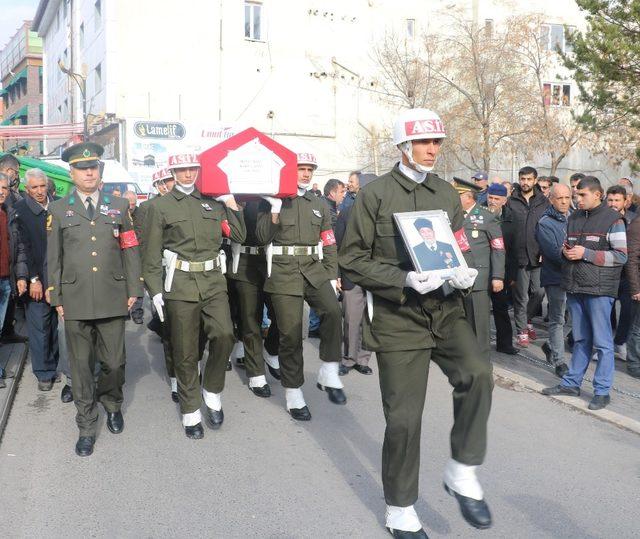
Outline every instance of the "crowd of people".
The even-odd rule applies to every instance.
[[[386,423],[382,476],[387,506],[386,525],[395,537],[426,537],[412,504],[417,500],[421,425],[430,359],[438,364],[454,388],[454,425],[451,434],[451,458],[444,469],[445,490],[457,499],[464,518],[475,528],[490,527],[491,516],[475,472],[486,452],[486,424],[491,407],[490,316],[495,317],[496,351],[513,355],[536,339],[535,317],[548,323],[548,339],[541,348],[562,381],[542,393],[578,395],[590,360],[597,360],[591,409],[597,410],[609,404],[616,355],[627,362],[628,374],[640,378],[640,220],[634,220],[636,208],[631,180],[624,178],[605,192],[597,177],[575,173],[566,185],[528,165],[519,170],[517,182],[491,180],[486,170],[448,184],[432,172],[446,133],[438,115],[422,108],[402,112],[394,127],[394,142],[400,153],[400,163],[380,177],[353,171],[346,182],[330,178],[321,192],[312,179],[318,164],[312,152],[298,152],[298,196],[237,199],[233,194],[209,197],[195,188],[201,165],[196,154],[175,155],[152,177],[157,196],[138,206],[135,192],[105,194],[100,188],[102,146],[87,142],[67,148],[61,158],[68,163],[75,190],[59,200],[42,169],[26,170],[19,192],[18,159],[9,155],[0,159],[0,324],[11,316],[10,301],[24,303],[32,368],[40,391],[51,391],[60,370],[67,376],[60,398],[76,404],[79,435],[75,452],[88,457],[94,449],[100,402],[107,413],[107,428],[116,435],[124,429],[122,406],[125,375],[125,320],[143,324],[145,291],[151,301],[149,326],[162,340],[171,399],[179,406],[186,438],[203,439],[203,419],[214,430],[224,423],[222,392],[232,361],[246,370],[248,387],[255,396],[266,399],[273,394],[266,373],[283,385],[287,411],[294,420],[307,421],[312,417],[304,398],[303,337],[318,338],[320,363],[316,385],[336,406],[348,403],[343,382],[352,371],[371,376],[370,358],[376,352]],[[396,213],[445,211],[455,243],[447,249],[449,260],[465,258],[443,273],[416,270],[394,222]],[[415,225],[427,247],[439,245],[431,220],[418,216]],[[565,340],[572,349],[570,362],[565,357]],[[305,301],[310,308],[308,329],[304,313]]]

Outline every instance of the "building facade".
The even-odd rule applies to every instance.
[[[0,79],[2,83],[0,94],[2,101],[3,115],[1,125],[37,125],[43,123],[43,94],[42,39],[34,32],[30,30],[31,22],[26,20],[0,52]],[[41,140],[32,140],[9,139],[2,142],[4,151],[15,151],[32,155],[41,155],[42,151]]]

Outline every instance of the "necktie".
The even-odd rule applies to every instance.
[[[93,220],[94,216],[94,206],[91,198],[87,196],[86,202],[87,200],[87,214],[90,220]]]

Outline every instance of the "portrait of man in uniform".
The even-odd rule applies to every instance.
[[[460,265],[459,261],[454,251],[452,244],[437,240],[433,222],[425,218],[420,218],[415,220],[414,225],[423,240],[422,242],[412,247],[416,259],[421,271],[451,269]]]

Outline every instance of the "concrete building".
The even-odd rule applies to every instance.
[[[419,41],[425,31],[445,31],[443,13],[458,8],[480,25],[501,25],[509,15],[520,11],[544,13],[550,46],[563,39],[564,25],[584,26],[583,18],[574,1],[534,0],[526,3],[483,0],[334,0],[192,0],[185,2],[144,0],[41,0],[32,27],[42,37],[45,51],[44,69],[45,123],[76,122],[83,118],[81,87],[58,68],[60,61],[86,86],[86,112],[93,137],[108,146],[107,154],[122,161],[128,169],[145,162],[163,163],[154,153],[154,144],[163,140],[149,140],[132,156],[133,125],[141,121],[161,122],[164,126],[181,124],[185,130],[213,131],[251,126],[270,134],[292,149],[302,148],[316,152],[320,165],[317,175],[320,183],[331,177],[345,178],[350,170],[384,171],[389,164],[372,149],[389,128],[395,111],[389,107],[381,90],[379,69],[372,56],[373,47],[392,31],[410,43]],[[570,80],[559,81],[550,72],[548,93],[562,105],[577,92]],[[602,168],[606,165],[584,160],[592,157],[578,154],[570,165],[576,168]],[[447,175],[466,175],[467,170],[446,170]],[[48,152],[65,142],[47,141]],[[515,155],[512,160],[519,163],[525,157]]]
[[[42,39],[34,32],[30,30],[31,22],[26,20],[0,52],[0,79],[2,83],[0,94],[2,101],[3,115],[1,125],[35,125],[43,123],[43,92]],[[42,150],[41,141],[37,140],[8,140],[3,143],[3,150],[13,150],[17,146],[21,147],[20,153],[27,153],[31,155],[40,155]]]

